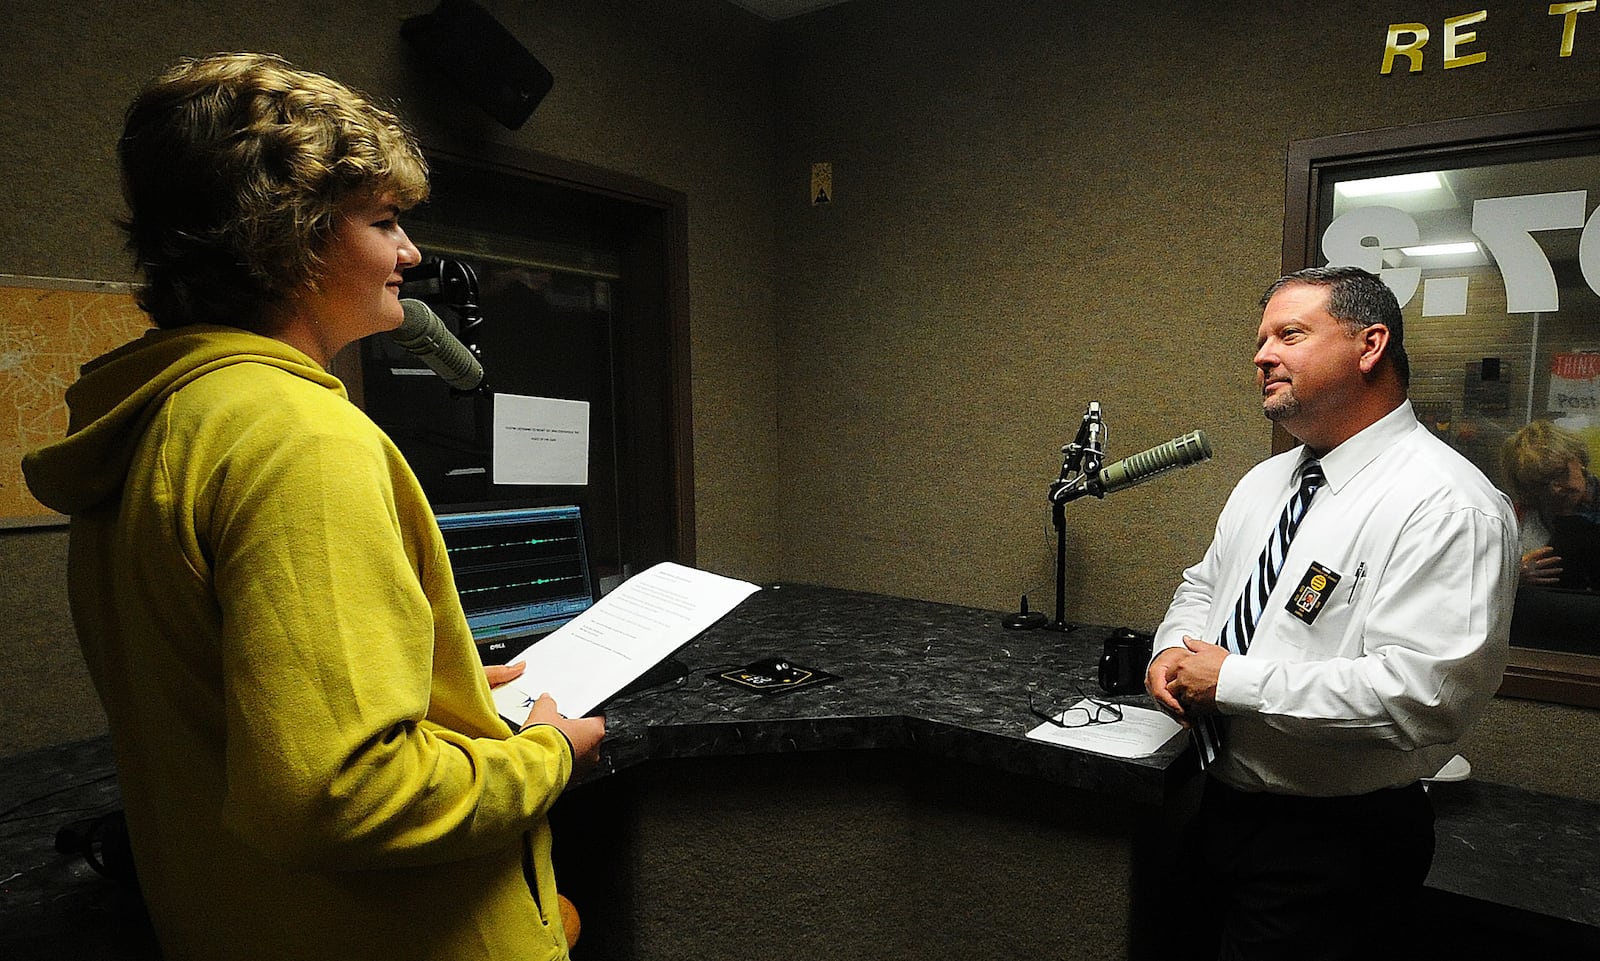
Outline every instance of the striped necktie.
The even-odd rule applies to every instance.
[[[1326,481],[1319,462],[1313,458],[1301,465],[1299,487],[1286,503],[1229,618],[1224,625],[1217,643],[1225,649],[1246,655],[1256,625],[1276,584],[1290,544],[1315,493]],[[1215,760],[1221,743],[1221,726],[1217,717],[1208,715],[1192,728],[1203,769]]]

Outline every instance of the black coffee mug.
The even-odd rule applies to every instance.
[[[1099,685],[1108,693],[1116,695],[1142,693],[1143,681],[1152,651],[1153,635],[1120,627],[1105,639],[1104,648],[1099,667]]]

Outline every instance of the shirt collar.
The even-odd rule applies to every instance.
[[[1397,408],[1351,437],[1320,458],[1320,462],[1329,489],[1336,493],[1380,455],[1412,431],[1422,427],[1416,419],[1410,400],[1406,400]],[[1312,458],[1308,448],[1302,448],[1300,463]]]

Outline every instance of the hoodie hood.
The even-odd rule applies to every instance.
[[[149,423],[170,395],[203,375],[234,364],[259,363],[280,368],[346,396],[342,383],[301,352],[277,340],[232,327],[213,325],[193,325],[171,330],[150,330],[142,337],[83,366],[79,380],[65,392],[70,415],[66,438],[26,454],[22,466],[29,491],[44,505],[67,515],[90,510],[119,494],[125,482],[130,463]]]

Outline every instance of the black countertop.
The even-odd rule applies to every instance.
[[[1153,708],[1147,695],[1111,697],[1098,687],[1098,665],[1107,628],[1007,630],[998,612],[812,586],[778,584],[758,591],[675,656],[688,672],[681,680],[616,698],[606,706],[607,734],[603,752],[612,771],[653,759],[840,749],[892,749],[967,761],[1157,807],[1195,768],[1187,737],[1175,737],[1153,756],[1130,760],[1072,750],[1025,737],[1040,722],[1029,711],[1030,692],[1039,705],[1066,706],[1086,695]],[[829,683],[766,696],[710,676],[770,656],[780,656],[793,664],[839,676]]]
[[[997,612],[810,586],[768,585],[675,655],[684,676],[615,698],[608,704],[604,764],[592,778],[604,778],[648,762],[738,755],[866,749],[905,751],[968,762],[1123,799],[1154,811],[1195,767],[1186,737],[1176,737],[1149,759],[1123,760],[1029,740],[1025,734],[1039,722],[1027,710],[1030,691],[1041,705],[1066,706],[1087,693],[1105,697],[1096,682],[1104,629],[1008,631]],[[51,843],[62,824],[116,809],[118,798],[110,739],[104,737],[0,760],[0,957],[148,958],[156,955],[141,914],[78,856],[58,853]],[[838,677],[824,684],[765,696],[707,676],[772,655]],[[1112,699],[1149,705],[1147,696]]]
[[[1037,721],[1027,709],[1030,691],[1041,704],[1066,705],[1086,693],[1103,696],[1096,682],[1104,628],[1085,627],[1071,632],[1005,630],[999,612],[786,583],[762,589],[676,655],[687,671],[683,678],[615,698],[606,708],[608,731],[599,779],[641,764],[732,755],[859,749],[904,751],[972,763],[1122,799],[1156,811],[1196,770],[1187,737],[1177,736],[1152,757],[1125,761],[1027,739]],[[61,824],[117,806],[114,766],[106,737],[0,760],[0,949],[0,956],[55,957],[26,951],[27,946],[115,943],[120,958],[135,935],[104,883],[80,859],[55,852],[51,841]],[[1427,884],[1435,891],[1600,931],[1600,804],[1538,794],[1512,786],[1472,782],[1434,785],[1439,851]],[[708,676],[771,655],[839,677],[826,684],[765,697]],[[119,930],[112,939],[89,935],[107,926]],[[1141,694],[1114,700],[1149,705]],[[86,947],[77,956],[101,957]]]
[[[1434,784],[1429,788],[1436,814],[1436,853],[1427,883],[1430,888],[1527,915],[1556,919],[1584,928],[1583,944],[1600,947],[1600,803],[1540,793],[1513,786],[1469,779],[1465,781]]]

